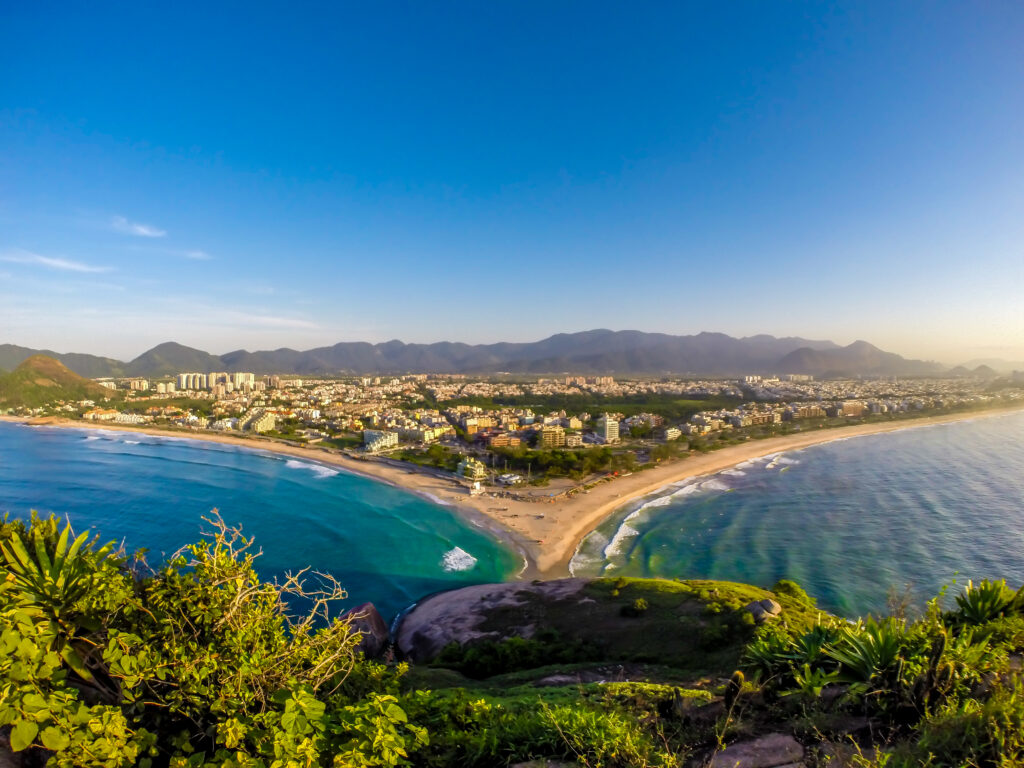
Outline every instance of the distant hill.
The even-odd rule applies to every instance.
[[[79,375],[89,378],[96,378],[110,376],[124,376],[124,363],[113,359],[86,354],[71,353],[63,354],[48,350],[37,350],[10,344],[0,344],[0,370],[11,371],[27,359],[35,355],[42,355],[57,360]]]
[[[56,359],[41,355],[34,355],[23,361],[13,372],[0,376],[0,407],[4,408],[21,406],[36,407],[55,400],[76,401],[86,399],[102,400],[117,394],[71,371]]]
[[[1024,370],[1024,360],[1008,360],[1001,358],[976,358],[962,364],[962,367],[973,370],[980,366],[986,366],[1001,374],[1005,374],[1015,370]]]
[[[999,373],[991,367],[987,365],[979,365],[971,372],[974,377],[991,379],[999,377]]]
[[[869,375],[887,375],[906,376],[935,375],[943,372],[943,367],[937,363],[906,359],[898,355],[885,352],[864,341],[857,341],[845,347],[833,349],[816,350],[804,347],[788,354],[779,361],[778,370],[782,373],[804,373],[818,376]]]
[[[182,372],[209,372],[224,369],[224,363],[214,355],[173,342],[167,342],[154,347],[128,363],[125,367],[127,376],[167,376]]]
[[[252,352],[242,349],[219,356],[172,342],[159,345],[127,363],[86,355],[56,355],[70,368],[85,376],[169,376],[180,372],[249,371],[261,374],[335,375],[341,373],[554,373],[628,375],[680,375],[738,376],[745,374],[794,373],[852,375],[934,375],[944,370],[938,364],[906,359],[860,341],[843,348],[830,341],[760,335],[742,338],[707,332],[687,336],[599,329],[571,334],[558,334],[536,342],[475,345],[452,342],[409,344],[394,340],[379,344],[348,342],[302,351],[287,348]],[[0,368],[10,359],[16,364],[34,351],[8,345],[0,348]],[[3,349],[18,351],[4,355]]]

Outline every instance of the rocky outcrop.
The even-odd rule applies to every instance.
[[[553,581],[530,583],[517,582],[477,585],[438,594],[425,599],[404,617],[396,633],[395,642],[399,655],[414,662],[426,662],[436,657],[445,646],[453,642],[463,645],[482,639],[500,640],[512,636],[531,637],[536,629],[523,611],[522,623],[504,627],[501,632],[487,630],[483,626],[496,611],[507,615],[513,614],[533,600],[553,601],[571,599],[579,595],[588,580],[568,578]]]
[[[364,603],[347,612],[344,617],[351,621],[352,631],[360,633],[360,638],[356,649],[363,652],[366,658],[380,658],[388,648],[391,640],[388,625],[372,603]]]
[[[768,598],[757,601],[754,601],[744,608],[751,613],[755,619],[756,623],[761,624],[769,620],[778,616],[782,613],[782,608],[780,604],[774,600]]]
[[[755,740],[733,744],[713,756],[708,764],[710,768],[780,768],[784,766],[802,765],[805,750],[791,735],[776,733],[764,736]]]

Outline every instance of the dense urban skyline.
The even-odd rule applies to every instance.
[[[273,10],[257,5],[77,8],[10,7],[0,36],[0,342],[128,358],[169,339],[207,350],[306,348],[343,341],[532,341],[557,333],[603,327],[686,334],[703,331],[868,341],[898,354],[956,364],[974,358],[1024,359],[1024,137],[1024,60],[1019,55],[1024,9],[1010,4],[904,3],[841,8],[817,3],[720,7],[665,3],[633,8],[610,4],[423,7],[413,4]]]

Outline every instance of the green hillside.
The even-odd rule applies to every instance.
[[[118,394],[74,373],[57,360],[43,355],[35,355],[22,362],[12,373],[0,375],[0,407],[37,407],[56,401],[102,400],[106,398],[118,397]]]
[[[124,376],[124,363],[110,358],[78,353],[60,353],[45,349],[35,349],[9,344],[0,344],[0,373],[10,371],[32,356],[41,355],[58,360],[79,375],[87,377]]]

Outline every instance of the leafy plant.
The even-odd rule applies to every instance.
[[[427,743],[426,730],[410,722],[392,693],[403,667],[387,669],[359,658],[348,623],[331,616],[330,609],[345,593],[331,578],[320,574],[313,588],[305,586],[311,574],[299,571],[280,584],[261,582],[254,569],[253,542],[215,516],[205,539],[180,551],[157,571],[144,574],[129,571],[109,547],[95,548],[66,528],[57,536],[55,520],[33,520],[29,530],[5,527],[0,582],[0,726],[10,725],[13,750],[41,747],[52,752],[52,765],[86,768],[128,765],[227,766],[316,765],[391,766],[406,763],[410,754]],[[306,613],[292,613],[294,603],[309,606]]]
[[[980,625],[1001,617],[1013,609],[1020,610],[1020,605],[1024,598],[1024,589],[1016,594],[1006,586],[1005,581],[994,581],[984,580],[976,585],[972,581],[968,581],[965,591],[956,597],[957,610],[956,617],[962,623]]]
[[[792,655],[795,662],[799,664],[816,664],[821,663],[828,659],[827,649],[839,641],[842,635],[838,627],[831,623],[819,623],[803,633],[794,638]]]
[[[866,686],[883,687],[893,684],[900,678],[903,662],[901,652],[905,636],[905,624],[897,619],[886,619],[880,622],[870,618],[865,622],[859,622],[856,626],[842,628],[838,642],[825,649],[825,654],[840,665],[840,679],[845,682]]]
[[[819,667],[813,667],[808,663],[804,663],[801,668],[793,672],[793,678],[795,687],[792,693],[798,694],[808,699],[818,699],[826,686],[839,682],[840,676],[837,671],[828,672]]]
[[[89,532],[82,533],[71,541],[72,529],[66,524],[54,543],[55,520],[45,521],[34,520],[25,543],[17,530],[11,530],[6,541],[0,544],[4,567],[8,574],[3,587],[9,600],[40,624],[40,637],[84,680],[93,680],[84,658],[89,649],[80,637],[81,630],[94,631],[99,625],[95,604],[90,604],[90,594],[99,581],[99,573],[107,564],[117,568],[118,563],[106,563],[113,550],[113,543],[94,550],[95,542],[88,544]]]
[[[772,625],[760,631],[757,636],[746,648],[743,658],[743,665],[758,674],[765,681],[788,672],[797,656],[793,639],[784,629]]]

